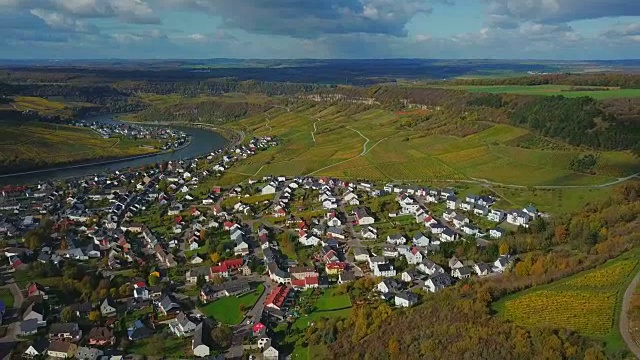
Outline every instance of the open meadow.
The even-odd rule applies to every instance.
[[[158,142],[151,140],[142,140],[138,141],[114,138],[105,139],[90,129],[45,123],[32,122],[23,124],[11,123],[3,123],[0,135],[0,171],[7,173],[35,167],[51,166],[87,160],[124,157],[151,153],[156,150],[140,146],[158,145]]]
[[[542,326],[550,326],[558,328],[567,328],[589,337],[605,342],[609,349],[623,349],[625,346],[620,334],[618,326],[622,297],[628,285],[638,271],[638,261],[640,252],[635,249],[592,270],[586,271],[550,284],[536,287],[505,297],[493,305],[499,316],[521,325],[529,327]]]

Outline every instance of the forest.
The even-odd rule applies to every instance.
[[[389,316],[381,316],[377,306],[366,304],[356,306],[350,318],[344,321],[329,320],[307,330],[306,338],[309,345],[320,344],[329,346],[330,359],[451,359],[455,358],[528,359],[624,359],[627,355],[624,351],[606,352],[601,343],[580,336],[568,330],[540,327],[524,328],[493,316],[489,304],[505,295],[536,285],[545,284],[601,264],[640,244],[640,201],[640,181],[617,187],[610,199],[600,203],[588,205],[580,212],[547,220],[538,220],[534,226],[509,237],[500,245],[515,253],[524,254],[512,272],[499,278],[488,278],[478,282],[463,283],[435,294],[425,295],[424,303],[411,309],[394,312]],[[480,255],[477,248],[461,246],[455,250],[455,255],[464,259],[475,259]]]

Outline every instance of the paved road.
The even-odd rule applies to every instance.
[[[0,356],[4,360],[9,360],[11,356],[11,353],[19,341],[23,341],[15,337],[17,329],[18,323],[20,319],[20,312],[19,310],[24,300],[24,297],[20,289],[15,282],[12,276],[7,282],[9,283],[1,288],[8,288],[11,292],[14,298],[14,304],[10,314],[8,310],[5,321],[9,323],[7,327],[7,332],[4,338],[0,338]]]
[[[633,280],[626,290],[624,295],[619,326],[620,331],[626,344],[630,351],[634,354],[636,358],[640,359],[640,347],[638,343],[634,341],[629,331],[629,316],[628,316],[630,304],[633,294],[638,285],[640,281],[640,273],[639,271]]]
[[[259,277],[265,286],[265,290],[252,309],[247,312],[241,323],[233,327],[233,333],[232,344],[225,354],[227,358],[232,359],[242,358],[244,353],[243,342],[245,337],[249,336],[252,332],[252,325],[246,323],[248,320],[259,321],[262,315],[264,307],[264,302],[266,298],[271,291],[272,285],[266,276]]]

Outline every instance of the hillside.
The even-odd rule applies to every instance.
[[[151,148],[140,147],[144,145],[154,146],[160,144],[156,140],[141,140],[137,141],[117,138],[105,139],[90,129],[70,126],[36,122],[9,122],[2,122],[2,130],[0,134],[0,173],[11,173],[51,166],[62,165],[80,161],[110,159],[151,153],[158,151]]]
[[[632,154],[624,151],[590,151],[533,135],[530,131],[509,125],[491,123],[482,119],[454,119],[424,124],[419,129],[403,126],[421,116],[420,112],[395,112],[358,105],[304,105],[287,110],[275,109],[228,125],[233,128],[256,136],[271,135],[280,138],[283,145],[248,160],[233,171],[239,176],[256,176],[272,174],[297,175],[315,174],[352,179],[367,179],[385,181],[412,181],[416,182],[485,180],[498,183],[521,186],[600,185],[640,171],[640,166]],[[589,165],[578,166],[585,157],[594,160]]]

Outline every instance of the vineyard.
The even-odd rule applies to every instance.
[[[484,179],[503,184],[530,186],[537,185],[594,185],[603,184],[639,171],[637,161],[627,152],[599,152],[596,164],[589,169],[589,174],[578,171],[572,167],[574,159],[586,153],[580,148],[568,147],[562,151],[552,149],[542,150],[520,147],[513,143],[529,134],[528,130],[503,124],[486,125],[467,136],[435,135],[429,129],[411,128],[403,125],[403,116],[391,111],[356,105],[308,104],[289,110],[278,108],[229,124],[233,128],[244,131],[248,137],[267,135],[277,136],[282,144],[240,164],[240,173],[251,175],[264,166],[259,175],[296,175],[313,174],[350,178],[368,178],[375,180],[423,181]]]
[[[540,326],[550,326],[556,328],[567,328],[575,331],[583,335],[590,336],[606,341],[609,345],[621,343],[617,325],[619,318],[619,304],[627,285],[636,273],[638,262],[638,251],[634,250],[595,269],[581,273],[548,285],[539,286],[510,296],[494,304],[494,308],[503,317],[520,325],[531,327]]]
[[[582,334],[589,335],[606,335],[612,328],[616,296],[615,293],[595,293],[587,291],[538,291],[506,303],[504,317],[519,324],[526,326],[550,326],[556,328],[569,328]]]

